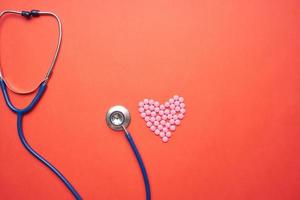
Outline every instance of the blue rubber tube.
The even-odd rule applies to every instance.
[[[44,82],[41,84],[36,95],[32,101],[27,107],[23,109],[19,109],[17,108],[12,104],[8,95],[6,86],[3,80],[0,80],[0,83],[4,98],[7,105],[11,110],[17,114],[17,124],[18,134],[22,144],[28,151],[31,154],[37,159],[50,169],[65,185],[73,195],[76,200],[80,200],[82,199],[79,194],[67,179],[52,165],[45,159],[34,150],[31,147],[26,140],[26,139],[23,132],[23,117],[26,113],[30,112],[39,101],[41,98],[46,88],[46,83]]]
[[[145,166],[144,165],[140,154],[129,132],[126,132],[125,135],[138,161],[143,177],[146,191],[146,200],[151,200],[151,196],[150,185],[148,177]]]

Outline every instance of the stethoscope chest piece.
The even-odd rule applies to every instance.
[[[108,126],[112,129],[116,131],[121,131],[128,127],[131,119],[129,111],[124,107],[120,105],[117,105],[112,107],[107,111],[106,116],[106,122]]]
[[[108,126],[112,129],[116,131],[124,131],[125,134],[124,134],[132,149],[136,157],[143,175],[145,185],[146,193],[146,200],[150,200],[151,198],[150,184],[146,170],[140,154],[137,148],[131,135],[127,129],[130,123],[131,118],[128,109],[120,105],[117,105],[112,107],[107,111],[106,116],[106,122]]]

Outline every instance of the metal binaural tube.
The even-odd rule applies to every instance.
[[[36,10],[28,11],[5,10],[1,12],[0,13],[0,18],[6,14],[17,14],[27,18],[28,19],[35,17],[44,15],[45,16],[49,16],[54,17],[57,22],[58,26],[58,36],[56,48],[50,65],[46,74],[44,78],[39,85],[32,89],[33,90],[25,91],[19,91],[16,89],[11,85],[6,82],[8,89],[17,94],[29,94],[37,90],[40,85],[42,82],[46,83],[48,82],[50,78],[57,60],[59,52],[61,47],[62,37],[62,24],[60,18],[54,13],[46,11],[40,11]],[[1,62],[0,65],[0,80],[4,79],[1,67]]]

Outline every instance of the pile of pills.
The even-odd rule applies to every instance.
[[[174,94],[173,98],[171,98],[163,104],[160,104],[159,102],[152,99],[145,99],[138,104],[139,108],[139,112],[141,113],[141,117],[145,120],[146,124],[155,135],[160,136],[163,142],[168,142],[168,141],[172,134],[176,129],[176,128],[181,122],[184,117],[186,110],[184,100],[184,98]]]

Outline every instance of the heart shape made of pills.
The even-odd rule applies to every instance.
[[[141,114],[141,116],[145,121],[147,126],[155,135],[160,136],[163,142],[168,142],[172,134],[176,129],[176,127],[180,124],[184,117],[186,110],[184,100],[182,96],[175,95],[163,104],[160,104],[159,102],[152,99],[145,99],[138,104],[139,108],[138,109]]]

